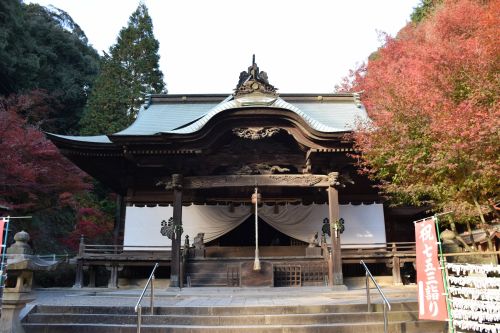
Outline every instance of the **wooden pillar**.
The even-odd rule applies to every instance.
[[[125,212],[125,208],[124,199],[122,195],[118,194],[116,197],[116,202],[115,221],[113,233],[113,244],[115,245],[119,245],[118,242],[121,226],[123,225],[122,220],[123,222],[123,217]]]
[[[328,273],[332,276],[328,279],[332,285],[343,285],[342,260],[341,256],[340,233],[337,229],[337,225],[336,225],[340,218],[339,210],[338,191],[334,186],[337,184],[338,173],[329,173],[330,186],[327,189],[328,194],[329,214],[331,238],[332,258],[332,270]]]
[[[401,269],[400,258],[396,256],[393,256],[392,261],[392,268],[393,284],[396,285],[402,285],[401,273]]]
[[[172,242],[171,259],[170,287],[180,287],[180,269],[181,256],[180,249],[181,245],[182,229],[182,175],[178,174],[174,174],[172,177],[172,184],[174,197],[173,208],[173,224],[174,230]]]
[[[75,282],[72,288],[82,288],[83,286],[83,261],[85,253],[85,242],[84,237],[85,236],[81,235],[79,247],[79,251],[78,256],[76,260],[77,264],[76,263]]]
[[[110,270],[110,276],[108,281],[108,285],[107,287],[111,289],[115,289],[118,288],[118,278],[119,266],[115,264],[110,264],[112,265],[106,265],[106,268],[109,272]]]
[[[88,287],[93,288],[95,288],[96,284],[95,283],[96,274],[96,270],[94,266],[90,265],[88,270],[89,276],[89,282]]]
[[[75,281],[73,288],[82,288],[83,286],[83,259],[77,259]]]

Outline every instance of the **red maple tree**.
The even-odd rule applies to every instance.
[[[35,125],[29,123],[26,119],[37,119],[50,110],[44,100],[48,96],[41,91],[35,91],[29,94],[14,96],[8,98],[0,97],[0,204],[8,206],[19,211],[34,211],[53,206],[59,203],[67,204],[71,201],[72,193],[84,190],[90,187],[84,180],[85,175],[71,163],[62,156],[56,148]]]
[[[369,62],[351,73],[350,77],[341,85],[342,90],[362,91],[362,99],[372,121],[360,125],[354,136],[362,170],[382,183],[382,187],[395,201],[416,204],[431,204],[436,210],[453,210],[458,219],[469,220],[479,215],[484,223],[483,214],[490,209],[488,202],[498,202],[500,163],[500,110],[499,105],[500,79],[500,1],[445,0],[435,8],[434,12],[417,24],[411,23],[401,30],[395,38],[387,37],[385,45],[379,49]]]

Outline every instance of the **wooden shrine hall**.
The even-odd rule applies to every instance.
[[[116,288],[118,277],[132,279],[159,261],[164,275],[172,287],[218,285],[241,286],[322,285],[343,285],[346,265],[359,265],[359,259],[391,268],[395,283],[401,283],[400,268],[407,262],[413,262],[415,255],[412,242],[407,230],[419,212],[390,210],[382,205],[383,201],[368,179],[358,174],[352,158],[353,145],[345,136],[354,129],[356,121],[368,121],[367,113],[356,94],[279,94],[254,61],[248,70],[240,73],[238,84],[231,95],[150,95],[133,124],[118,133],[95,136],[67,136],[52,134],[47,135],[67,158],[117,193],[122,203],[116,229],[120,243],[112,245],[93,244],[91,239],[82,240],[79,254],[76,286],[83,286],[83,269],[88,269],[90,286],[96,281],[92,274],[97,266],[107,267],[111,274],[109,286]]]

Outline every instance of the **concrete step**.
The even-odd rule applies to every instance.
[[[333,332],[340,333],[380,333],[384,332],[383,323],[377,322],[364,322],[347,324],[343,323],[331,324],[305,325],[270,325],[214,326],[188,325],[143,325],[140,332],[147,333],[194,333],[201,332],[215,333],[219,332],[226,333],[329,333]],[[113,325],[99,324],[95,325],[87,324],[38,324],[28,323],[23,325],[27,333],[72,333],[76,332],[83,333],[130,333],[137,332],[137,326],[128,324],[122,325]],[[446,331],[443,323],[426,321],[422,322],[409,321],[407,322],[389,322],[388,331],[392,333],[445,333]]]
[[[143,310],[142,325],[142,333],[167,333],[171,332],[186,333],[234,333],[332,333],[379,333],[383,332],[383,305],[378,303],[372,305],[372,312],[367,312],[367,306],[358,299],[347,298],[340,303],[303,305],[206,306],[160,306],[155,308],[153,316],[149,315],[149,310],[145,303]],[[48,305],[38,305],[33,308],[23,321],[26,333],[71,332],[94,333],[120,333],[137,332],[137,316],[132,306],[98,306],[84,305],[76,306]],[[417,302],[407,302],[402,300],[391,303],[392,310],[388,315],[390,333],[436,333],[445,332],[445,324],[441,322],[417,321]]]
[[[253,306],[169,306],[155,307],[155,315],[217,315],[221,316],[226,315],[239,315],[304,314],[321,314],[346,313],[367,312],[367,305],[363,303],[349,303],[345,304],[300,305],[270,306],[272,305]],[[134,314],[134,308],[125,306],[53,306],[37,305],[32,313],[48,313],[83,314]],[[418,304],[415,302],[394,302],[391,306],[393,312],[400,311],[418,311]],[[372,312],[383,312],[383,304],[372,304]],[[148,309],[145,305],[142,313],[147,313]]]
[[[383,322],[383,313],[370,313],[366,312],[348,313],[314,314],[259,315],[203,316],[181,315],[148,315],[146,311],[142,318],[143,325],[196,325],[213,326],[258,325],[305,325],[347,323],[374,322]],[[89,324],[93,323],[108,324],[136,324],[137,320],[137,315],[127,315],[117,314],[113,315],[105,314],[78,314],[56,313],[47,314],[45,313],[34,313],[27,318],[26,323],[74,324]],[[388,317],[389,322],[405,322],[417,320],[418,314],[416,312],[398,311],[400,312],[389,312]]]

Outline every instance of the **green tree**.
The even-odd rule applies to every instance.
[[[96,81],[95,88],[90,96],[87,109],[81,122],[81,134],[89,135],[106,133],[110,134],[122,129],[132,123],[145,99],[145,94],[158,93],[163,92],[165,87],[163,80],[163,75],[159,68],[158,41],[154,38],[152,21],[145,4],[140,4],[134,13],[130,16],[128,25],[120,31],[116,44],[111,47],[108,54],[104,55],[101,72]]]
[[[415,7],[413,12],[410,16],[412,22],[414,23],[418,23],[420,22],[430,15],[435,9],[437,4],[441,3],[443,1],[441,0],[421,0],[419,6]]]
[[[35,56],[31,51],[33,42],[24,28],[24,13],[22,3],[18,0],[6,0],[0,2],[0,95],[7,95],[16,92],[19,88],[20,84],[17,82],[26,80],[25,76],[35,72],[37,67],[37,60]]]
[[[45,114],[30,118],[29,121],[47,131],[62,133],[74,132],[78,123],[86,103],[93,81],[99,70],[98,64],[99,54],[89,45],[85,34],[66,12],[53,7],[46,8],[35,4],[25,5],[18,0],[5,0],[0,3],[0,78],[0,95],[23,94],[35,89],[45,91],[47,98],[47,110]]]

